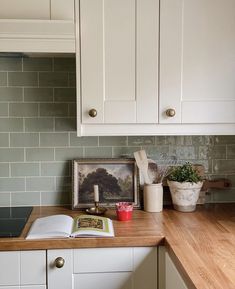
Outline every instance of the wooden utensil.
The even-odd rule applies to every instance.
[[[141,151],[134,152],[134,156],[138,167],[143,176],[144,182],[146,184],[151,184],[151,181],[148,174],[148,161],[147,156],[145,150],[139,150]]]

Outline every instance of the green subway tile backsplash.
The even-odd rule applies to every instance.
[[[126,146],[127,144],[127,137],[119,136],[113,136],[109,137],[105,136],[101,136],[100,138],[99,136],[99,145],[102,146]]]
[[[69,86],[71,87],[75,87],[76,85],[76,74],[74,73],[69,73]]]
[[[12,58],[0,57],[0,71],[22,71],[22,59],[20,58]]]
[[[10,147],[38,147],[39,145],[39,133],[10,133]]]
[[[76,118],[74,117],[70,117],[66,118],[55,118],[55,131],[76,131]]]
[[[7,86],[7,73],[5,72],[0,72],[0,86]]]
[[[1,133],[0,136],[0,147],[9,147],[9,137],[8,133]]]
[[[0,148],[0,162],[11,162],[24,161],[24,149],[22,148]]]
[[[0,103],[5,101],[10,102],[12,101],[17,102],[15,101],[19,102],[23,101],[23,88],[15,87],[0,87]]]
[[[39,72],[39,86],[44,87],[68,87],[69,84],[68,73],[62,72]]]
[[[40,88],[36,87],[38,88],[25,88],[24,91],[24,101],[29,102],[53,102],[53,88]]]
[[[28,163],[13,163],[10,165],[11,171],[11,176],[15,177],[24,176],[39,176],[40,171],[39,170],[39,163],[32,163],[26,162]]]
[[[43,191],[54,190],[55,188],[55,181],[53,177],[28,177],[30,178],[26,178],[26,191]]]
[[[0,177],[9,177],[9,164],[7,163],[0,163]]]
[[[55,88],[54,91],[54,98],[55,102],[76,102],[76,89],[74,88]]]
[[[235,161],[235,145],[228,145],[227,148],[227,158],[230,159],[234,159]]]
[[[111,158],[112,156],[112,147],[86,147],[85,150],[84,157],[89,158],[105,158],[103,157]]]
[[[64,117],[68,116],[68,104],[66,103],[41,103],[40,106],[40,116],[43,117],[49,117],[47,116],[54,117]]]
[[[45,206],[56,205],[71,204],[71,193],[70,191],[66,192],[56,191],[52,191],[48,192],[41,192],[41,204],[42,206],[47,205]]]
[[[23,61],[23,71],[52,71],[53,69],[53,59],[51,58],[24,58]]]
[[[72,159],[81,158],[83,157],[83,148],[56,148],[55,151],[55,160],[58,161],[67,161]]]
[[[140,150],[142,148],[137,146],[135,147],[129,147],[125,146],[127,147],[113,147],[112,152],[112,157],[117,158],[133,158],[133,153],[136,151]]]
[[[149,145],[154,145],[155,143],[155,138],[152,136],[147,137],[141,136],[132,136],[128,137],[128,145],[133,146],[141,146],[139,145],[143,146],[144,144],[144,146]]]
[[[38,86],[38,73],[36,72],[9,72],[8,75],[8,82],[9,86]]]
[[[70,176],[71,174],[71,170],[70,165],[71,167],[71,162],[67,161],[63,161],[65,162],[45,162],[41,163],[41,175],[44,176]]]
[[[40,192],[13,192],[11,195],[11,205],[14,206],[38,206],[38,205],[40,202]]]
[[[52,148],[26,148],[26,161],[53,161],[54,159],[54,149]]]
[[[7,192],[0,192],[0,203],[2,207],[7,207],[11,206],[11,194]]]
[[[34,103],[10,103],[9,106],[9,116],[12,117],[37,117],[38,115],[38,104]]]
[[[206,197],[207,202],[235,202],[235,136],[117,136],[109,137],[105,136],[77,137],[76,132],[76,89],[75,58],[55,58],[51,57],[35,58],[14,58],[0,57],[0,206],[55,205],[71,204],[72,178],[72,159],[78,158],[133,157],[133,152],[144,148],[149,158],[161,161],[165,154],[176,156],[179,162],[189,161],[205,165],[207,176],[211,179],[225,177],[231,181],[231,188],[224,190],[211,190]]]
[[[52,132],[54,129],[54,119],[52,118],[26,118],[24,119],[25,125],[25,131],[28,132]]]
[[[1,103],[0,106],[0,117],[7,117],[8,115],[8,103]]]
[[[0,191],[3,192],[21,191],[25,191],[25,182],[24,178],[16,178],[13,177],[9,178],[1,178],[0,181]]]
[[[40,146],[43,147],[67,147],[68,145],[68,133],[52,133],[54,134],[48,133],[41,133],[40,136]]]
[[[23,131],[23,118],[1,118],[0,125],[0,132],[18,132]]]
[[[88,137],[77,137],[77,134],[75,133],[70,133],[70,146],[79,146],[77,147],[85,146],[83,147],[90,146],[98,146],[98,137],[94,136]]]
[[[54,61],[54,71],[59,71],[57,72],[61,71],[70,72],[75,72],[76,66],[75,62],[73,58],[55,58]]]

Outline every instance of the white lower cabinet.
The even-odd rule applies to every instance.
[[[161,289],[188,289],[176,266],[175,265],[165,247],[161,246],[160,245],[158,254],[159,266],[159,273],[158,288]]]
[[[94,289],[157,289],[158,284],[157,269],[158,251],[157,247],[129,247],[125,248],[102,248],[80,249],[39,250],[27,251],[8,251],[0,252],[0,289]]]
[[[46,289],[46,250],[37,250],[35,251],[8,251],[0,252],[0,289]]]
[[[74,279],[74,289],[94,289],[92,288],[101,289],[132,289],[133,287],[132,288],[131,272],[121,272],[107,273],[103,272],[105,273],[95,273],[79,274],[75,274]]]
[[[133,248],[129,247],[127,248],[105,248],[83,249],[53,250],[48,250],[48,258],[47,262],[48,266],[48,289],[90,289],[94,288],[99,289],[157,289],[157,248],[147,247],[141,247]],[[57,268],[56,265],[60,267],[60,264],[55,261],[58,257],[62,257],[64,261],[64,265],[60,268]]]

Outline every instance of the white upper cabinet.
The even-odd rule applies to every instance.
[[[39,19],[44,20],[42,19],[53,20],[74,20],[74,0],[39,0],[41,1],[35,0],[20,0],[20,6],[19,4],[19,0],[0,0],[0,19],[35,19],[33,20]]]
[[[197,135],[234,134],[235,128],[235,1],[229,0],[160,0],[127,0],[76,0],[80,9],[76,11],[77,19],[77,39],[78,135]]]
[[[70,53],[75,52],[75,28],[74,5],[74,0],[11,0],[0,0],[0,52],[66,52]]]
[[[160,63],[160,123],[206,124],[228,124],[235,123],[235,14],[235,1],[227,0],[163,0],[161,4]],[[175,110],[175,117],[167,117],[165,111],[171,108]]]
[[[81,122],[84,124],[124,124],[147,123],[156,123],[158,120],[158,52],[159,4],[158,0],[80,0],[80,63],[81,65],[80,76],[81,81],[79,95],[82,105]],[[90,109],[94,109],[97,115],[89,115]]]

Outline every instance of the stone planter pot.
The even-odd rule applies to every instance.
[[[167,180],[168,185],[170,189],[173,204],[174,208],[175,209],[182,212],[191,212],[195,210],[201,188],[202,188],[203,182],[194,183],[186,182],[181,183]]]

